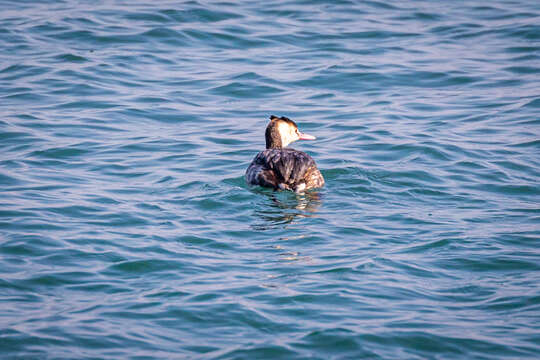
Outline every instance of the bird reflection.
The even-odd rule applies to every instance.
[[[256,216],[263,220],[262,223],[251,225],[254,230],[264,230],[271,229],[289,224],[300,218],[314,217],[318,209],[322,202],[322,197],[320,192],[316,191],[311,191],[299,194],[292,192],[275,192],[261,191],[261,193],[267,196],[269,202],[265,202],[264,206],[260,207],[254,211]]]

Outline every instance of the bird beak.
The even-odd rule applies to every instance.
[[[308,134],[302,133],[300,133],[299,136],[299,140],[315,140],[316,138],[317,137]]]

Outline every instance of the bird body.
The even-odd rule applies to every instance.
[[[285,147],[290,143],[297,140],[312,140],[316,137],[306,134],[300,133],[296,124],[291,120],[285,117],[281,117],[271,116],[271,121],[267,127],[266,132],[266,149],[257,154],[247,170],[245,175],[247,183],[251,185],[257,185],[274,189],[289,190],[297,192],[302,192],[309,189],[321,187],[324,185],[324,179],[317,167],[313,158],[304,152],[290,148]]]

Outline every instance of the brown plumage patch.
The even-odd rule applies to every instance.
[[[314,188],[318,188],[324,186],[325,182],[323,177],[322,175],[316,166],[313,166],[308,169],[305,174],[304,178],[306,182],[306,189]]]
[[[324,180],[314,161],[308,154],[297,150],[287,148],[285,149],[267,149],[259,153],[248,168],[246,172],[246,179],[249,184],[270,187],[275,189],[280,188],[295,190],[301,184],[305,184],[307,189],[324,186]]]

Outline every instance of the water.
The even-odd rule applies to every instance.
[[[3,358],[60,358],[357,359],[361,358],[408,359],[532,359],[540,356],[540,176],[540,8],[535,1],[454,2],[302,1],[258,2],[18,1],[0,1],[0,342]],[[248,188],[242,178],[247,165],[264,146],[264,129],[270,114],[289,116],[318,141],[293,144],[314,157],[327,181],[325,188],[302,195]]]

